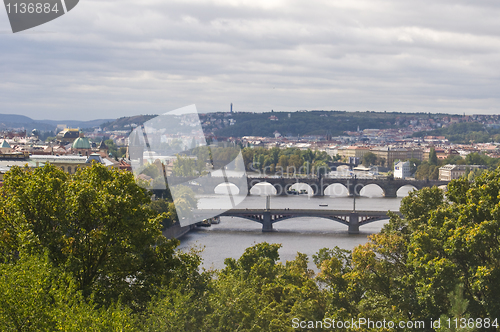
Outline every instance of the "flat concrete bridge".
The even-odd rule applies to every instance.
[[[359,227],[375,221],[389,219],[389,211],[360,211],[338,210],[314,209],[232,209],[218,214],[216,210],[197,210],[193,211],[194,215],[201,220],[206,216],[215,216],[213,215],[238,217],[254,221],[262,224],[262,232],[273,232],[273,224],[288,219],[302,217],[316,217],[328,219],[341,223],[348,226],[348,234],[359,234]],[[393,213],[401,216],[401,213],[398,211]]]

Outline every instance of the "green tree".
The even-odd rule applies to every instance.
[[[451,164],[455,164],[459,165],[461,164],[465,164],[465,160],[459,155],[449,155],[447,158],[442,161],[442,165]]]
[[[72,278],[62,270],[54,267],[47,257],[23,254],[17,262],[8,264],[0,264],[0,330],[5,331],[121,331],[135,331],[136,323],[130,309],[123,308],[117,303],[105,308],[98,308],[91,299],[85,300],[74,284]]]
[[[434,147],[431,147],[429,154],[429,164],[432,165],[436,166],[438,163],[437,155],[435,150]]]
[[[473,171],[469,170],[469,173],[467,174],[467,178],[470,182],[474,181],[476,177],[480,176],[485,170],[483,169],[475,168]]]
[[[152,178],[153,179],[155,179],[161,176],[162,174],[162,172],[160,171],[155,163],[147,163],[147,164],[140,168],[137,172],[139,174],[143,174],[148,176]]]
[[[122,158],[124,156],[118,153],[118,149],[116,145],[112,139],[107,139],[109,140],[105,140],[104,142],[108,148],[109,153],[114,157],[118,158]]]
[[[136,184],[132,173],[110,170],[99,164],[94,164],[71,176],[50,165],[34,169],[13,168],[4,178],[4,185],[1,189],[1,223],[5,225],[8,233],[3,244],[4,261],[15,259],[15,253],[22,249],[34,253],[46,250],[52,262],[74,276],[78,288],[87,297],[94,293],[97,302],[109,304],[119,298],[136,309],[141,309],[154,293],[155,288],[168,279],[171,269],[177,262],[173,252],[178,242],[165,239],[161,233],[161,222],[165,215],[156,213],[146,206],[151,201],[148,192]]]
[[[450,332],[455,331],[459,332],[474,331],[478,330],[474,327],[468,327],[466,323],[464,328],[463,326],[462,328],[463,318],[467,323],[471,317],[468,315],[463,316],[467,309],[469,301],[465,300],[463,296],[463,284],[458,284],[456,288],[453,292],[449,294],[450,308],[448,314],[441,315],[440,320],[441,327],[436,330],[442,332]],[[455,319],[459,323],[455,323]]]
[[[220,271],[214,285],[213,295],[209,299],[210,312],[206,317],[203,331],[293,331],[291,324],[292,318],[298,318],[302,320],[323,320],[325,302],[321,292],[313,279],[313,272],[307,268],[307,257],[303,254],[298,254],[296,260],[282,264],[278,263],[279,256],[278,251],[280,245],[261,243],[246,249],[244,254],[238,260],[232,259],[225,259],[226,268]]]
[[[301,152],[301,155],[305,162],[307,162],[311,164],[315,159],[315,154],[312,150],[308,149]]]
[[[192,177],[197,175],[198,174],[195,159],[189,157],[178,155],[177,154],[177,159],[174,161],[173,166],[173,174],[174,176],[185,177]]]
[[[500,169],[479,175],[472,183],[464,178],[450,182],[446,196],[443,191],[435,187],[413,192],[403,199],[400,210],[403,217],[392,215],[390,221],[379,234],[372,235],[368,243],[352,250],[352,269],[342,269],[343,264],[336,263],[339,268],[331,271],[322,270],[323,278],[335,280],[335,284],[342,285],[348,289],[358,289],[362,295],[362,299],[348,301],[353,307],[350,313],[358,316],[390,319],[435,320],[443,315],[447,317],[471,317],[478,318],[497,317],[500,313],[500,303],[496,300],[500,293],[500,249],[497,244],[500,240],[500,222],[497,213],[500,202]],[[455,291],[460,284],[464,291]]]
[[[362,158],[362,162],[365,167],[367,167],[371,165],[375,165],[376,164],[378,159],[376,155],[375,154],[371,152],[368,152],[364,154]]]
[[[170,283],[159,290],[158,295],[149,304],[148,311],[144,316],[146,319],[143,331],[176,331],[180,332],[189,331],[206,331],[204,322],[211,310],[209,303],[209,299],[213,294],[214,277],[212,272],[200,269],[201,258],[198,251],[193,249],[189,252],[178,252],[180,259],[181,265],[174,270]]]
[[[167,199],[162,198],[151,202],[148,207],[156,212],[156,213],[160,214],[164,213],[165,217],[162,222],[163,229],[167,228],[173,225],[177,221],[177,215],[174,203]]]
[[[314,173],[317,175],[324,175],[331,171],[328,165],[325,161],[321,160],[316,160],[313,165]]]
[[[271,163],[276,164],[277,164],[279,160],[279,156],[281,151],[278,147],[274,147],[269,150],[269,151],[271,158]]]
[[[431,318],[437,319],[447,309],[446,295],[454,288],[453,284],[435,284],[436,288],[431,290],[426,287],[435,286],[418,273],[426,268],[413,259],[415,253],[410,249],[415,232],[427,221],[433,211],[443,205],[444,197],[442,190],[435,187],[411,193],[403,199],[401,209],[404,219],[392,214],[390,221],[379,234],[371,235],[369,243],[355,248],[352,255],[352,271],[347,277],[350,281],[352,287],[359,287],[363,296],[356,305],[360,317],[372,317],[380,319],[395,320],[423,319],[429,322]],[[435,268],[447,268],[440,265]],[[433,252],[424,251],[429,254]]]
[[[422,163],[419,159],[415,158],[412,158],[408,160],[410,164],[410,172],[411,174],[415,174],[419,165]]]
[[[478,153],[471,153],[466,156],[465,161],[467,165],[487,165],[488,163],[487,157]]]
[[[415,178],[419,180],[434,180],[438,179],[439,175],[439,167],[435,165],[430,164],[427,162],[422,162],[417,168],[416,172],[415,173]]]
[[[277,168],[279,167],[281,168],[283,172],[288,172],[287,167],[288,167],[289,157],[285,155],[283,155],[279,157],[279,160],[276,166]]]
[[[429,175],[429,179],[432,180],[437,180],[439,177],[439,166],[432,165],[430,166]]]
[[[292,155],[291,155],[288,161],[288,165],[294,168],[296,173],[297,172],[298,172],[300,168],[303,165],[304,161],[300,156],[299,154],[294,154]]]
[[[247,171],[251,171],[251,166],[253,162],[254,158],[254,150],[250,148],[245,148],[242,150],[242,154],[245,166],[245,170]]]
[[[429,171],[430,167],[428,163],[426,162],[422,162],[417,168],[415,174],[415,178],[418,180],[422,180],[429,179]]]
[[[175,210],[181,212],[183,216],[191,216],[193,209],[196,209],[198,202],[194,192],[190,188],[186,186],[181,185],[177,185],[172,190],[172,194],[174,198],[174,205],[169,205],[169,211],[173,211]],[[177,218],[177,212],[175,215],[171,214],[172,215],[166,217],[171,217]]]
[[[354,317],[359,313],[358,309],[358,305],[363,297],[363,293],[361,288],[356,286],[352,277],[353,270],[352,268],[352,252],[335,246],[333,249],[324,248],[319,250],[317,254],[313,255],[313,260],[315,264],[320,271],[316,279],[321,288],[325,290],[327,303],[326,312],[324,316],[344,321]]]

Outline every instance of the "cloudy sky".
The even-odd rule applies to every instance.
[[[0,112],[26,115],[36,119],[79,119],[112,118],[140,114],[157,114],[195,103],[199,112],[228,111],[232,102],[236,111],[288,111],[322,109],[328,110],[428,112],[496,114],[499,110],[500,74],[500,4],[497,0],[470,1],[462,0],[343,0],[289,0],[97,0],[81,0],[77,7],[58,19],[27,31],[12,34],[5,9],[0,10]]]

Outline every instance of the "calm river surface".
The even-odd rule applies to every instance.
[[[275,232],[262,233],[262,224],[245,219],[230,217],[222,217],[220,224],[204,228],[200,227],[183,236],[179,248],[183,250],[188,250],[192,247],[202,248],[203,267],[208,268],[220,269],[224,267],[224,259],[229,257],[239,258],[246,248],[260,242],[279,243],[282,247],[279,252],[281,261],[293,260],[298,252],[309,255],[310,267],[313,268],[312,255],[316,253],[322,248],[327,247],[331,248],[337,246],[344,249],[352,249],[356,246],[367,242],[367,236],[378,232],[387,221],[378,221],[360,227],[360,234],[347,234],[347,226],[327,219],[309,217],[289,219],[273,224]],[[309,197],[305,195],[296,196],[271,196],[271,208],[328,209],[349,210],[353,208],[353,199],[343,196],[328,196],[317,198]],[[366,195],[356,198],[356,210],[393,211],[399,210],[401,200],[411,188],[401,188],[397,198],[383,198],[380,187],[362,189],[361,195]],[[265,196],[250,195],[237,208],[265,208]],[[216,204],[220,197],[214,195],[203,197],[199,202],[198,207],[202,209],[209,209]],[[329,205],[321,208],[320,205]]]

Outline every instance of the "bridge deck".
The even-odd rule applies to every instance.
[[[361,216],[363,215],[378,216],[386,216],[388,213],[388,211],[378,211],[358,210],[354,211],[350,210],[341,210],[319,209],[255,209],[233,209],[225,211],[221,210],[210,209],[198,210],[192,211],[196,215],[212,215],[217,214],[221,216],[233,216],[237,214],[260,214],[264,213],[279,214],[286,214],[314,216],[315,215],[319,216],[336,215],[343,215],[348,216],[354,212]],[[400,216],[402,214],[398,211],[392,211]]]

